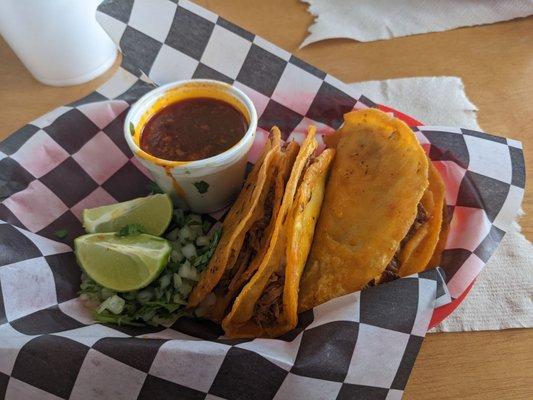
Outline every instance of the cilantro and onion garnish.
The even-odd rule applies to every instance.
[[[148,229],[142,223],[134,222],[138,215],[142,215],[142,221],[155,221],[151,214],[159,214],[155,219],[164,220],[153,205],[164,200],[155,198],[168,195],[157,194],[148,197],[114,205],[90,210],[86,214],[93,217],[91,222],[83,225],[91,227],[100,226],[115,230],[111,232],[92,232],[76,239],[75,243],[77,260],[83,270],[80,292],[81,299],[89,303],[94,310],[93,317],[98,322],[122,325],[138,325],[149,324],[155,326],[171,322],[176,318],[186,313],[185,308],[189,294],[198,281],[201,273],[208,263],[219,241],[221,230],[209,216],[203,216],[178,209],[174,209],[162,229],[152,226]],[[160,237],[149,234],[150,231],[165,231]],[[119,221],[132,222],[120,227]]]

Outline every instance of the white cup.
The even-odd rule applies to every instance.
[[[36,79],[45,84],[55,86],[65,86],[83,83],[99,76],[112,66],[117,55],[116,46],[95,19],[96,8],[103,0],[0,0],[0,33],[21,61]]]
[[[240,190],[243,183],[248,154],[254,141],[257,125],[257,113],[251,100],[240,90],[223,82],[212,80],[186,80],[167,84],[147,93],[135,103],[127,114],[124,125],[124,132],[127,143],[136,157],[150,172],[161,189],[170,195],[178,206],[200,213],[206,213],[218,211],[229,205]],[[240,110],[248,121],[248,129],[241,140],[228,150],[209,158],[193,161],[173,161],[160,159],[143,151],[139,145],[140,137],[145,123],[159,110],[170,104],[183,99],[195,97],[210,97],[228,102]]]

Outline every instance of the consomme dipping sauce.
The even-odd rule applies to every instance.
[[[240,89],[224,82],[206,79],[192,79],[165,84],[153,89],[145,94],[132,105],[125,118],[123,127],[125,140],[134,155],[136,163],[140,164],[162,190],[171,196],[176,206],[198,213],[209,213],[224,209],[232,202],[241,190],[250,153],[255,142],[257,125],[257,112],[251,99]]]
[[[148,119],[142,130],[140,137],[140,148],[146,152],[158,158],[173,161],[194,161],[209,158],[224,152],[232,147],[240,141],[248,130],[248,122],[244,115],[232,105],[222,100],[206,97],[184,99],[170,104],[158,111]]]

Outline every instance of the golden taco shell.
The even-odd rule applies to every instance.
[[[383,273],[410,229],[418,212],[418,205],[428,185],[428,160],[411,129],[403,122],[376,109],[366,109],[345,114],[345,122],[338,132],[327,141],[328,145],[335,144],[336,152],[326,187],[324,201],[317,225],[314,240],[300,284],[299,311],[304,311],[333,298],[359,290]]]
[[[283,302],[285,319],[285,326],[280,326],[285,332],[294,328],[297,323],[298,296],[301,277],[312,243],[318,218],[322,205],[324,197],[327,174],[335,153],[335,149],[325,149],[313,162],[306,171],[302,182],[298,190],[293,210],[287,223],[288,227],[287,249],[286,254],[287,262],[285,282],[285,289],[283,295]]]
[[[253,219],[254,221],[245,234],[243,243],[233,268],[226,270],[220,281],[214,288],[215,299],[212,305],[206,307],[204,316],[216,322],[220,322],[227,312],[233,301],[243,287],[255,273],[267,249],[282,200],[285,187],[299,148],[297,142],[291,142],[286,146],[282,146],[279,151],[278,164],[269,172],[268,183],[265,187],[266,196],[257,209],[258,217]],[[278,128],[274,127],[273,132],[279,132]]]
[[[246,233],[257,219],[260,219],[263,213],[263,207],[268,191],[269,183],[272,179],[274,171],[279,162],[281,143],[281,135],[279,130],[273,130],[266,144],[262,155],[249,174],[237,199],[226,216],[222,226],[222,234],[218,245],[206,269],[201,275],[198,283],[190,294],[188,302],[188,307],[196,307],[210,294],[226,272],[234,267],[243,244],[244,238]]]
[[[425,270],[436,249],[441,231],[443,219],[443,209],[445,204],[444,193],[444,183],[440,175],[431,162],[429,162],[428,177],[429,181],[429,185],[420,202],[426,211],[426,220],[409,241],[403,245],[399,257],[399,276],[404,277]]]
[[[444,200],[444,205],[442,211],[442,221],[441,228],[439,234],[439,238],[432,256],[426,268],[427,269],[433,268],[439,266],[441,262],[442,254],[446,246],[447,240],[448,235],[450,227],[450,215],[449,215]]]
[[[314,228],[321,206],[328,167],[333,157],[333,151],[328,150],[312,161],[312,155],[318,145],[315,136],[315,130],[312,126],[298,154],[285,190],[283,201],[276,219],[273,233],[269,244],[256,273],[234,302],[231,312],[223,319],[222,326],[227,337],[273,337],[278,336],[294,328],[297,321],[297,301],[299,280],[313,237]]]

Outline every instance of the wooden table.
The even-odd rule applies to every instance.
[[[199,4],[273,42],[309,62],[347,82],[400,77],[447,75],[460,76],[465,83],[467,94],[479,108],[479,123],[486,131],[521,140],[525,148],[527,174],[533,175],[533,135],[530,135],[533,124],[531,108],[533,101],[533,18],[484,26],[369,43],[359,43],[349,40],[331,40],[311,45],[301,50],[297,49],[313,19],[304,5],[294,0],[197,0]],[[424,342],[405,393],[405,399],[533,399],[533,330],[508,330],[492,332],[433,334],[428,336]],[[72,101],[89,93],[112,75],[114,68],[103,76],[87,84],[65,88],[46,87],[33,80],[4,42],[0,42],[0,140],[32,119],[58,106]],[[527,215],[520,220],[526,237],[533,240],[533,217]],[[533,191],[529,189],[526,193],[523,206],[527,214],[533,215]]]

